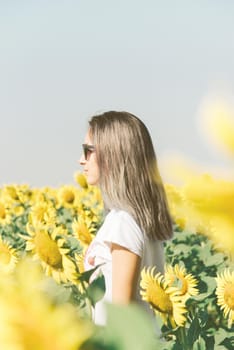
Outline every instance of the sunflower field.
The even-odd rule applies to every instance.
[[[141,295],[143,300],[149,303],[154,312],[159,328],[156,334],[151,319],[135,305],[124,306],[108,305],[108,321],[105,327],[95,326],[91,320],[92,307],[103,295],[105,288],[103,276],[99,276],[89,284],[90,277],[94,270],[84,272],[83,259],[86,250],[103,221],[104,213],[101,195],[98,188],[88,185],[85,178],[81,173],[76,173],[74,185],[65,185],[58,188],[33,188],[28,185],[8,184],[0,188],[0,341],[0,349],[7,350],[151,350],[218,350],[234,348],[234,181],[220,178],[207,174],[191,174],[188,180],[181,185],[166,184],[165,187],[174,224],[174,238],[165,243],[166,262],[164,274],[159,273],[155,266],[149,267],[141,272]],[[223,109],[216,109],[215,120],[221,134],[222,141],[227,140],[226,146],[233,157],[234,151],[234,121],[223,118]]]

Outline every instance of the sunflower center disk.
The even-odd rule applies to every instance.
[[[163,313],[170,314],[172,313],[172,303],[168,296],[164,291],[164,290],[158,287],[152,294],[149,299],[152,306],[154,308],[159,311]]]
[[[74,193],[70,192],[66,192],[64,196],[64,201],[70,204],[72,204],[74,202],[75,198]]]
[[[4,206],[0,204],[0,217],[1,219],[5,219],[6,215],[6,212]]]

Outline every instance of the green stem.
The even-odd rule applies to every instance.
[[[91,302],[88,296],[87,295],[87,288],[84,282],[84,281],[81,280],[80,283],[81,281],[82,290],[83,288],[83,293],[85,296],[85,303],[88,316],[89,314],[90,319],[92,319],[92,307]]]
[[[177,333],[178,340],[182,347],[182,349],[180,350],[191,350],[193,349],[189,346],[186,332],[186,328],[184,327],[179,327],[176,333]]]

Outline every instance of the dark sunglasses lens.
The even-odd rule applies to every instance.
[[[94,150],[94,147],[90,145],[85,144],[81,145],[83,146],[83,150],[84,156],[86,161],[90,155]]]
[[[87,160],[87,156],[88,150],[86,145],[84,144],[81,146],[83,147],[83,151],[85,159],[86,160]]]

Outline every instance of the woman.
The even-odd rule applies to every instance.
[[[147,304],[140,301],[139,290],[140,271],[146,266],[156,266],[158,271],[163,271],[164,260],[163,241],[172,237],[172,224],[167,204],[164,188],[158,171],[156,158],[151,138],[146,127],[140,119],[127,112],[110,111],[93,117],[89,123],[89,128],[83,146],[84,153],[79,161],[83,168],[89,185],[99,185],[107,213],[104,222],[86,253],[85,260],[85,268],[90,269],[102,263],[100,269],[104,276],[106,285],[106,291],[103,299],[96,304],[94,312],[94,323],[102,325],[106,324],[105,302],[110,302],[122,304],[127,304],[133,301],[141,303],[151,312]]]

